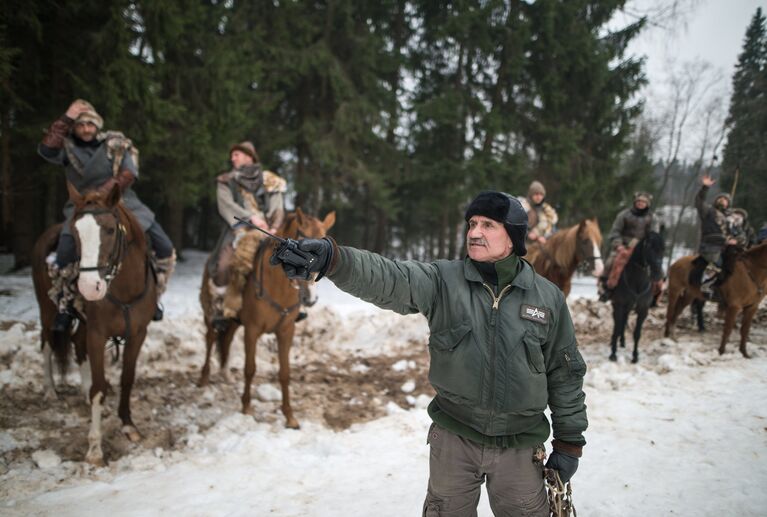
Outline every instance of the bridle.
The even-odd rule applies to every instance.
[[[110,283],[119,272],[122,262],[126,247],[126,228],[120,221],[117,211],[113,209],[101,208],[83,209],[78,215],[91,215],[96,216],[106,214],[111,214],[115,219],[116,223],[116,234],[114,244],[109,254],[106,264],[79,268],[80,272],[98,271],[102,275],[107,284]]]

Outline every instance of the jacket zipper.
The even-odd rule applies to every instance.
[[[497,332],[497,328],[496,323],[497,313],[501,299],[511,288],[510,284],[503,288],[497,297],[491,287],[487,283],[482,284],[489,292],[493,300],[491,316],[492,337],[490,344],[491,357],[490,366],[490,381],[489,383],[491,391],[490,396],[490,420],[487,428],[491,428],[495,412],[494,408],[495,394],[495,368],[496,348],[495,343]]]

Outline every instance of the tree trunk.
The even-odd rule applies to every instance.
[[[173,244],[176,249],[176,253],[180,256],[184,243],[183,235],[184,217],[184,205],[180,195],[171,191],[168,198],[167,221],[167,225],[165,229]]]
[[[10,138],[10,120],[11,112],[10,107],[6,107],[1,114],[0,131],[1,135],[0,146],[2,156],[0,166],[1,175],[2,201],[2,223],[0,229],[0,237],[2,237],[2,242],[8,242],[10,236],[13,220],[12,187],[11,173]]]

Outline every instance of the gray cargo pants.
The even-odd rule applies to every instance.
[[[533,463],[533,448],[515,449],[483,446],[454,434],[433,423],[426,441],[430,444],[430,479],[422,517],[476,517],[482,484],[486,480],[491,509],[496,517],[549,517],[549,505],[543,477],[542,465]]]

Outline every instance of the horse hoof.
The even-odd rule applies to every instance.
[[[141,436],[136,427],[131,425],[126,425],[122,427],[122,432],[131,442],[136,443],[141,440]]]
[[[48,388],[44,390],[43,397],[45,400],[51,402],[59,400],[60,398],[59,396],[54,389],[53,389]]]
[[[232,382],[232,378],[230,373],[228,369],[222,369],[221,372],[221,377],[224,383],[229,384]]]
[[[201,388],[207,387],[209,384],[209,380],[208,376],[201,376],[197,383],[197,386]]]
[[[720,347],[718,350],[719,355],[723,355],[725,353],[725,349],[724,347]]]
[[[620,343],[620,347],[622,348],[625,348],[625,343]]]
[[[287,419],[286,424],[286,428],[293,429],[300,429],[300,425],[296,419],[292,417]]]
[[[103,457],[103,453],[99,450],[96,452],[89,450],[86,456],[85,461],[89,464],[93,466],[98,468],[106,466]]]
[[[634,356],[636,357],[633,357],[631,362],[633,363],[631,364],[634,364],[638,363],[638,357]]]
[[[246,415],[253,416],[255,415],[255,412],[252,406],[248,405],[247,407],[243,407],[242,412],[242,413]]]
[[[617,361],[617,357],[616,354],[612,354],[609,356],[609,360],[615,362]]]
[[[751,358],[750,354],[748,354],[748,352],[744,350],[741,350],[741,352],[744,358],[749,359]]]

